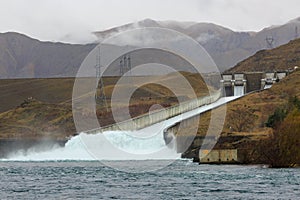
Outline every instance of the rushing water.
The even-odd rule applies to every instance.
[[[264,87],[264,89],[268,89],[272,87],[272,85],[267,85],[267,83]]]
[[[243,96],[244,94],[244,87],[246,86],[234,86],[234,96]]]
[[[30,149],[26,152],[13,152],[4,160],[17,161],[50,161],[83,160],[87,161],[96,160],[143,160],[147,159],[156,160],[176,159],[180,158],[180,155],[176,153],[174,146],[175,141],[167,146],[165,143],[163,132],[165,128],[182,120],[206,111],[238,98],[239,97],[226,97],[220,99],[216,102],[198,108],[166,120],[164,121],[134,132],[130,132],[118,131],[101,133],[93,135],[83,133],[70,139],[66,144],[65,147],[54,147],[43,152],[38,151],[34,148]]]
[[[152,172],[140,173],[129,173],[118,171],[101,164],[100,162],[75,161],[55,162],[0,162],[1,189],[0,194],[1,199],[299,199],[300,195],[300,169],[269,169],[258,166],[209,165],[199,165],[186,160],[179,160],[160,170]],[[117,161],[121,164],[128,165],[139,165],[140,162],[148,162],[146,161]]]

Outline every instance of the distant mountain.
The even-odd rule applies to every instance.
[[[272,47],[277,47],[290,41],[298,37],[297,30],[300,32],[300,17],[283,25],[266,28],[259,32],[235,32],[227,28],[217,25],[209,23],[182,22],[170,21],[156,21],[149,19],[133,23],[103,31],[95,32],[99,39],[101,40],[119,32],[129,30],[135,28],[152,27],[169,28],[186,34],[198,41],[208,52],[222,71],[223,71],[231,67],[260,50]],[[268,43],[266,40],[268,37]]]
[[[300,39],[296,39],[286,44],[271,50],[262,50],[258,52],[254,55],[243,61],[239,63],[234,67],[226,71],[228,72],[248,72],[259,71],[263,72],[274,71],[278,71],[292,69],[296,66],[300,66]]]
[[[260,50],[268,48],[268,46],[277,47],[290,41],[298,37],[297,30],[300,32],[300,18],[298,18],[280,26],[266,28],[259,32],[236,32],[224,27],[209,23],[184,22],[170,21],[157,21],[148,19],[134,23],[128,24],[111,29],[95,33],[101,40],[122,31],[140,27],[159,27],[172,29],[181,32],[190,36],[199,42],[208,52],[222,71],[224,71],[235,65]],[[84,45],[80,44],[74,45],[61,43],[43,42],[33,39],[21,34],[9,32],[10,33],[0,33],[0,78],[27,78],[52,77],[75,76],[78,69],[81,63],[86,56],[97,44],[90,44]],[[269,38],[269,45],[267,45],[266,38]]]
[[[95,46],[95,44],[81,45],[76,45],[48,42],[42,42],[18,33],[8,32],[10,33],[0,33],[0,78],[29,78],[52,77],[75,76],[78,69],[81,63],[86,56]]]

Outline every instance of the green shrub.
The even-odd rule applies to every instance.
[[[266,126],[269,127],[274,128],[277,124],[283,121],[287,114],[287,111],[285,109],[281,108],[277,108],[273,114],[269,116],[268,121],[267,119]]]

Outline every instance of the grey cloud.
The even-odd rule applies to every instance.
[[[208,22],[214,23],[237,30],[258,30],[271,25],[282,24],[294,18],[299,17],[300,3],[296,0],[280,0],[276,1],[270,0],[187,0],[102,0],[87,0],[83,1],[65,0],[2,0],[0,10],[1,14],[0,21],[0,32],[15,31],[27,34],[30,36],[43,40],[70,42],[77,43],[90,42],[96,39],[90,32],[102,30],[116,26],[148,18],[159,20],[172,20],[185,21]]]

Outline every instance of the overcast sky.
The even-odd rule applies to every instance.
[[[102,30],[127,23],[134,22],[147,18],[158,20],[194,21],[199,22],[211,22],[236,30],[243,31],[248,30],[257,31],[269,26],[283,24],[294,18],[300,17],[300,5],[299,0],[0,0],[0,32],[14,31],[23,33],[40,40],[59,41],[77,43],[89,42],[95,39],[90,33],[94,31]]]

